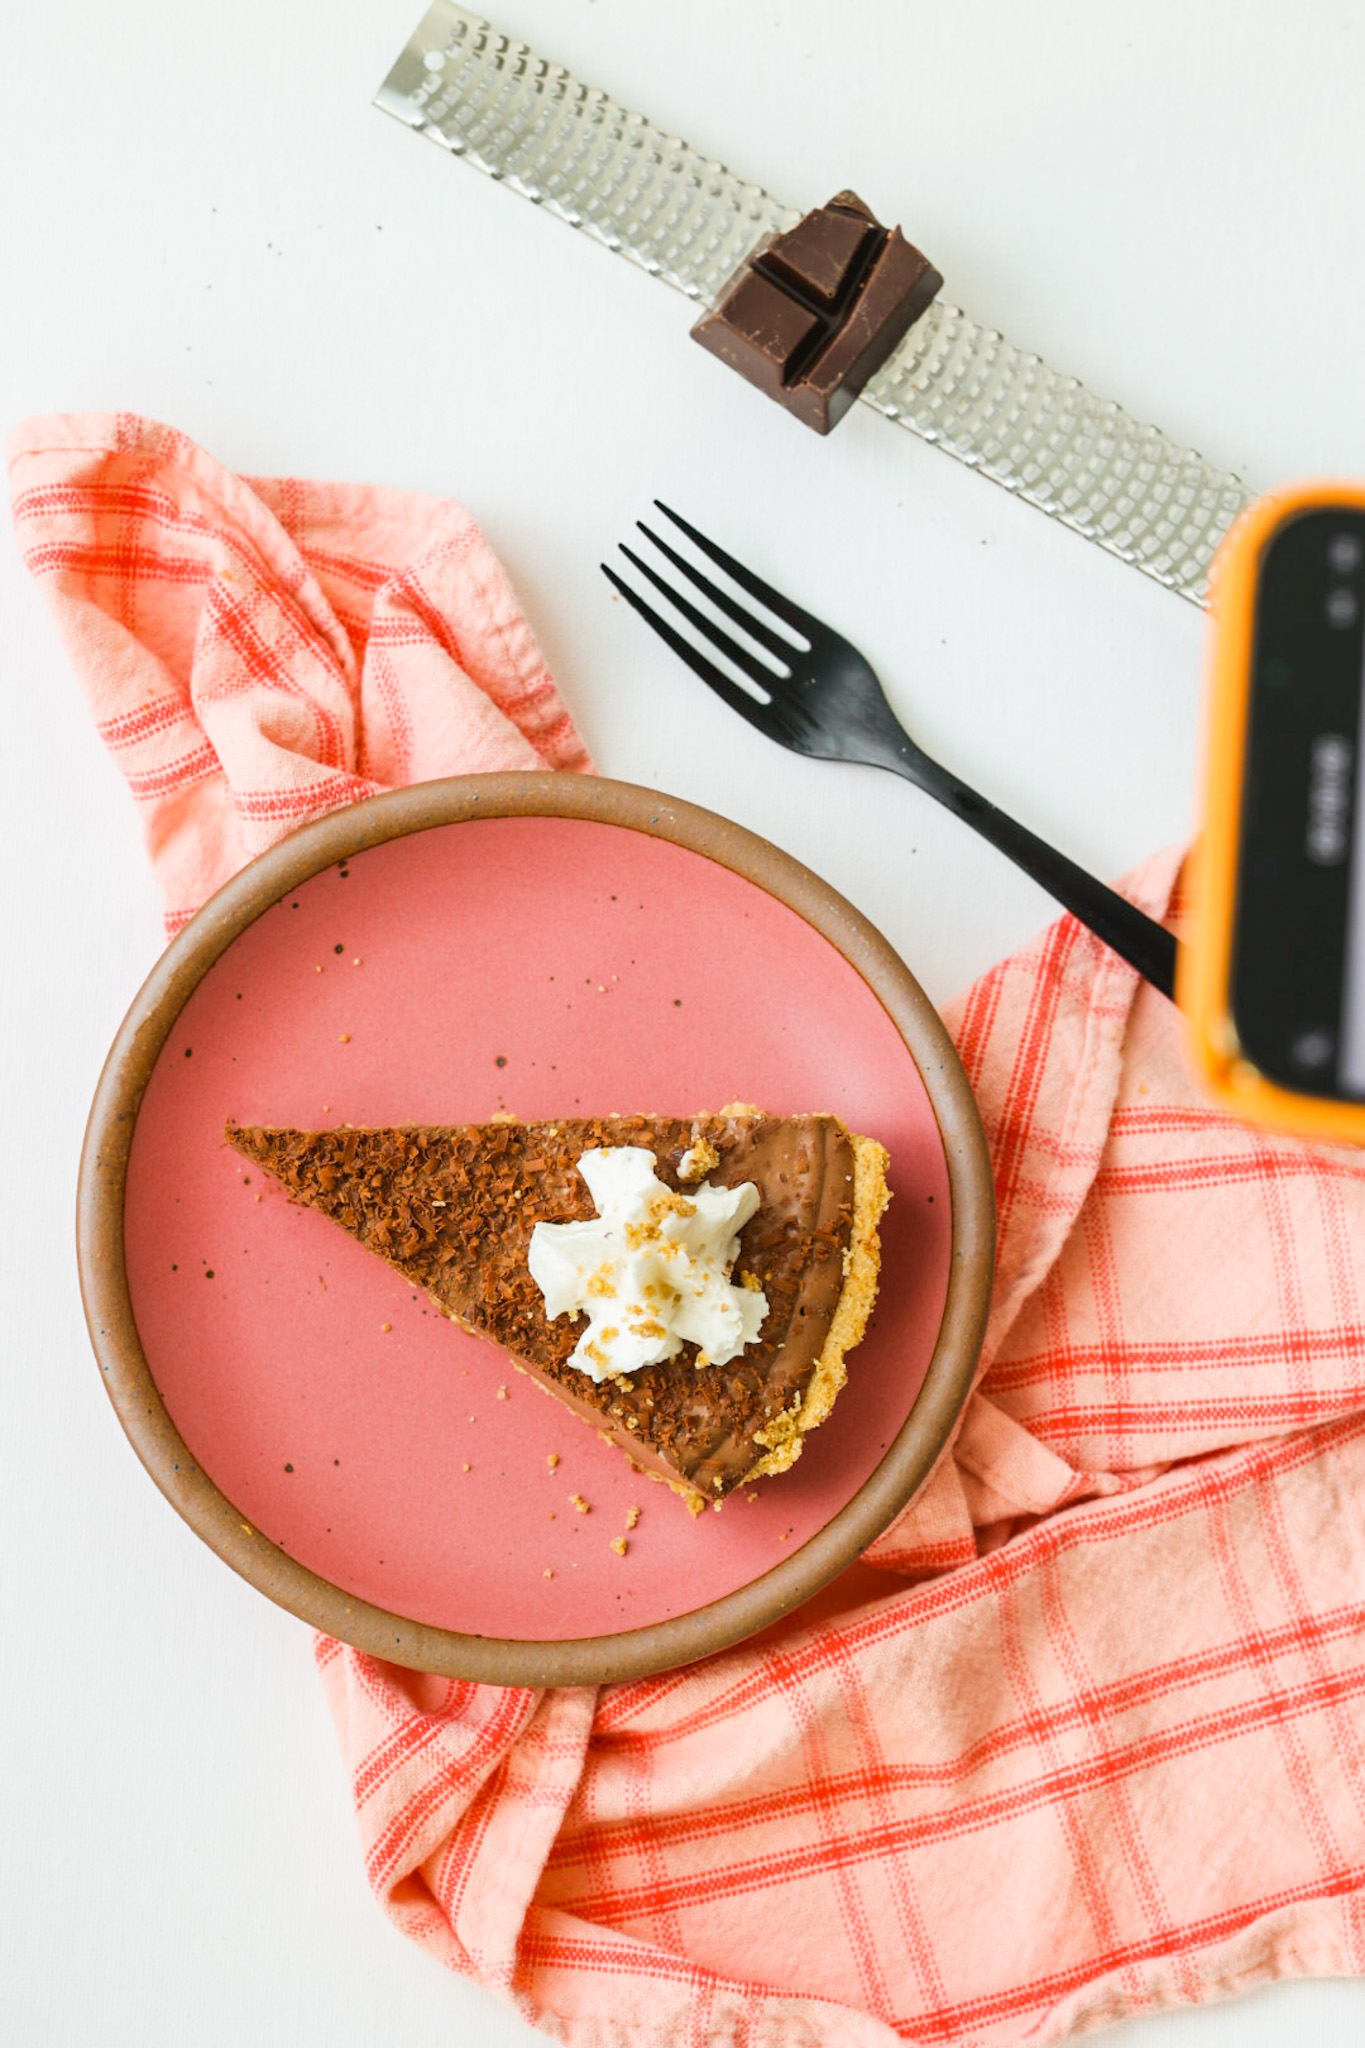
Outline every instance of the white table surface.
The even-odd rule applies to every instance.
[[[800,855],[872,916],[940,1000],[1046,920],[1046,900],[961,827],[888,777],[797,762],[738,725],[610,602],[596,563],[659,493],[852,632],[928,745],[1077,858],[1110,875],[1192,828],[1203,622],[1197,611],[860,407],[828,443],[804,432],[686,341],[686,302],[372,111],[369,100],[420,11],[420,0],[238,0],[230,7],[11,2],[0,21],[0,429],[40,411],[129,408],[175,423],[236,469],[369,480],[452,495],[473,508],[512,576],[600,768],[724,811]],[[0,542],[4,925],[0,1043],[10,1161],[0,1205],[0,2039],[17,2044],[374,2044],[405,2040],[530,2042],[523,2021],[400,1940],[370,1901],[307,1630],[248,1589],[193,1538],[144,1478],[100,1391],[79,1311],[69,1224],[82,1122],[105,1047],[161,940],[131,800],[95,737],[44,607],[8,542]],[[501,25],[801,205],[851,183],[939,261],[953,301],[1256,484],[1329,470],[1365,475],[1365,7],[1352,0],[840,0],[495,0]],[[1359,1983],[1284,1987],[1228,2008],[1142,2020],[1121,2037],[1133,2047],[1239,2048],[1296,2035],[1331,2048],[1362,2038]]]

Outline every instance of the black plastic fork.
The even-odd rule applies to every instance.
[[[780,665],[780,673],[736,640],[623,543],[620,551],[710,646],[748,677],[756,695],[735,682],[604,563],[603,572],[622,597],[722,700],[764,734],[790,750],[811,757],[880,767],[901,775],[940,802],[1006,855],[1160,991],[1173,995],[1177,943],[1172,934],[1134,905],[1004,813],[924,753],[900,725],[869,662],[847,639],[779,593],[657,499],[657,508],[734,582],[788,628],[796,640],[776,631],[640,521],[640,531],[673,567]]]

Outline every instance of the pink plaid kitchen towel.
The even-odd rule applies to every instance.
[[[1215,2000],[1282,1976],[1362,1973],[1365,1950],[1365,1154],[1309,1147],[1237,1126],[1203,1104],[1186,1071],[1176,1013],[1068,918],[978,983],[951,1019],[993,1146],[1001,1251],[981,1375],[953,1447],[916,1503],[832,1590],[763,1637],[680,1673],[605,1689],[534,1693],[421,1678],[320,1638],[316,1650],[349,1769],[370,1884],[397,1925],[453,1969],[505,1992],[529,2020],[576,2048],[880,2048],[883,2043],[1046,2043],[1155,2006]],[[175,909],[298,814],[263,822],[272,788],[333,802],[405,772],[583,758],[496,568],[451,508],[378,494],[237,483],[164,429],[85,422],[20,435],[16,507],[22,546],[52,591],[107,736],[117,745],[160,705],[182,742],[159,756],[167,832],[178,842]],[[1167,857],[1136,878],[1137,899],[1180,918]],[[354,751],[325,764],[315,695],[333,707]],[[243,614],[223,567],[258,591]],[[197,663],[203,645],[215,680],[207,704]],[[326,507],[322,543],[304,511]]]
[[[514,768],[582,769],[590,765],[505,575],[470,515],[452,502],[371,487],[235,476],[177,430],[134,416],[77,415],[27,421],[8,442],[14,513],[20,548],[48,594],[98,727],[138,801],[171,935],[244,863],[309,818],[380,790],[455,773]]]

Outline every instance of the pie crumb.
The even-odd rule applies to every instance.
[[[610,1548],[619,1556],[623,1557],[627,1554],[628,1546],[625,1536],[618,1536],[610,1540]]]
[[[693,1142],[684,1153],[677,1170],[678,1178],[685,1182],[699,1181],[720,1163],[720,1155],[716,1148],[703,1136],[698,1133],[694,1124]]]

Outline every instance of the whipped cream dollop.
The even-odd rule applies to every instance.
[[[733,1286],[728,1276],[739,1251],[739,1232],[760,1205],[757,1187],[749,1181],[733,1188],[699,1184],[681,1195],[657,1178],[655,1153],[640,1147],[610,1147],[585,1150],[577,1164],[599,1214],[593,1221],[534,1225],[528,1252],[529,1269],[544,1297],[547,1316],[585,1315],[589,1321],[569,1360],[596,1382],[667,1360],[688,1341],[699,1347],[699,1362],[727,1363],[757,1338],[769,1307],[765,1294],[754,1285]]]

